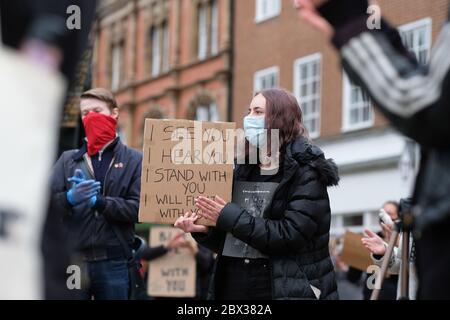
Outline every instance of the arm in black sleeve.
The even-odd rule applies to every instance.
[[[161,245],[162,246],[152,247],[147,247],[142,251],[141,255],[140,255],[143,260],[150,261],[158,258],[165,255],[169,250],[163,246]]]
[[[200,274],[206,274],[210,271],[214,261],[213,253],[208,249],[200,245],[198,247],[198,251],[196,255],[197,269]]]
[[[141,155],[139,160],[138,160],[133,172],[133,177],[127,191],[127,194],[123,197],[97,196],[97,201],[94,208],[96,210],[107,218],[113,221],[129,223],[138,223],[138,214],[140,197],[141,179],[141,160],[142,156]]]
[[[448,93],[449,83],[450,55],[446,54],[450,46],[450,27],[448,24],[441,34],[431,56],[429,67],[422,67],[411,62],[408,56],[396,49],[397,44],[393,43],[385,33],[366,32],[348,42],[341,50],[344,68],[352,79],[366,90],[374,101],[376,105],[398,130],[407,136],[419,142],[422,146],[438,148],[446,148],[450,143],[450,127],[447,123],[450,117],[449,98]]]
[[[226,233],[219,229],[214,227],[209,227],[209,229],[207,233],[193,233],[191,234],[196,241],[207,248],[216,253],[219,254],[222,248]]]
[[[362,15],[367,15],[368,4],[368,0],[329,0],[317,8],[318,12],[333,26],[333,28],[337,29],[344,25],[348,22]]]
[[[217,222],[217,227],[225,231],[230,232],[237,238],[263,253],[271,255],[283,255],[298,251],[310,240],[316,231],[319,223],[324,214],[329,214],[329,204],[325,185],[319,181],[318,175],[315,170],[309,170],[303,174],[297,174],[292,183],[294,189],[289,199],[283,218],[279,220],[274,220],[258,217],[254,217],[244,209],[234,203],[230,203],[225,206],[222,211]]]
[[[70,215],[72,208],[69,202],[68,202],[66,194],[67,194],[66,181],[64,165],[65,167],[65,160],[68,156],[68,152],[64,152],[57,161],[54,166],[52,170],[51,185],[51,209],[61,213],[64,215]]]
[[[349,77],[357,84],[363,87],[368,93],[375,104],[399,131],[426,147],[445,148],[450,144],[450,128],[447,124],[450,114],[448,90],[449,86],[450,56],[448,52],[450,48],[450,24],[445,25],[434,46],[429,65],[425,67],[418,64],[403,45],[397,30],[389,25],[386,21],[382,20],[381,29],[368,29],[367,24],[367,15],[360,10],[359,17],[356,13],[345,18],[345,24],[340,18],[338,23],[333,22],[331,10],[322,15],[335,26],[335,32],[332,42],[340,50],[343,66]],[[341,1],[331,0],[329,6],[340,6]],[[355,2],[359,0],[345,0]]]

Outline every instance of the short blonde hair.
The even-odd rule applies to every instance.
[[[83,93],[80,98],[83,99],[88,99],[90,98],[95,99],[106,102],[108,106],[111,111],[115,108],[119,108],[117,104],[116,100],[112,92],[104,88],[93,88]]]

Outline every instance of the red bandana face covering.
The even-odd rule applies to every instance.
[[[93,112],[89,112],[83,120],[83,124],[85,129],[86,135],[88,142],[88,155],[92,156],[96,154],[109,142],[116,138],[116,132],[117,120],[110,116],[98,113]]]

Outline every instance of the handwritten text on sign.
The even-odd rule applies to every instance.
[[[233,131],[235,127],[235,123],[216,123],[182,120],[166,120],[146,119],[144,139],[144,153],[141,182],[140,221],[145,222],[167,224],[173,224],[178,217],[189,211],[199,212],[194,203],[195,198],[201,195],[212,198],[217,195],[227,201],[231,200],[232,177],[233,173],[234,139]],[[209,221],[202,219],[198,222],[207,225],[212,225]]]
[[[179,248],[171,251],[162,257],[155,259],[149,263],[148,294],[154,297],[194,297],[196,290],[196,262],[195,258],[189,249],[185,248]],[[150,246],[159,246],[165,244],[174,236],[181,231],[177,229],[168,227],[153,227],[150,231]],[[190,241],[195,241],[190,235],[186,235]]]

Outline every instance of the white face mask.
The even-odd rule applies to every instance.
[[[266,141],[267,137],[265,133],[265,117],[261,116],[246,116],[244,119],[244,128],[245,136],[249,143],[255,147],[261,147],[266,145]]]

